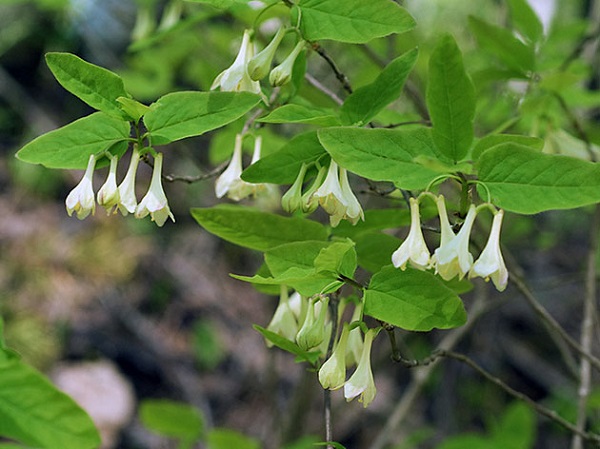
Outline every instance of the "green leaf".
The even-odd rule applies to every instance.
[[[368,123],[384,108],[399,97],[401,93],[405,82],[416,61],[418,53],[418,49],[413,49],[390,62],[379,74],[375,80],[370,84],[361,87],[352,93],[344,102],[341,109],[341,114],[342,124],[347,125],[356,125],[361,126]]]
[[[461,326],[466,322],[466,313],[461,300],[452,290],[447,287],[432,273],[408,268],[404,271],[397,269],[390,265],[385,267],[373,276],[364,296],[365,300],[364,313],[378,319],[406,330],[415,331],[428,331],[434,328],[446,329]]]
[[[471,157],[474,161],[478,160],[483,152],[499,144],[512,142],[513,143],[529,147],[533,149],[541,151],[544,145],[544,140],[536,137],[520,135],[500,134],[493,134],[484,137],[478,140],[473,148]]]
[[[150,106],[150,111],[145,114],[144,121],[151,137],[152,145],[162,145],[185,138],[199,135],[223,126],[240,118],[259,103],[260,97],[254,94],[246,92],[195,92],[190,91],[170,93],[160,98]]]
[[[253,325],[253,328],[263,335],[263,337],[281,349],[297,356],[300,361],[306,361],[314,365],[320,356],[320,351],[311,351],[311,352],[302,350],[297,344],[281,336],[258,325]]]
[[[202,433],[203,425],[202,417],[196,408],[186,404],[162,399],[145,399],[141,404],[139,414],[142,424],[150,430],[160,435],[171,437],[181,438],[187,442],[192,442],[198,439]]]
[[[358,263],[363,268],[372,273],[378,272],[385,266],[391,264],[391,256],[394,251],[398,249],[402,242],[401,240],[393,236],[387,234],[374,232],[369,232],[355,237],[356,248]]]
[[[255,183],[259,183],[266,182],[276,184],[292,184],[297,177],[303,163],[312,164],[320,158],[327,154],[318,139],[316,131],[310,131],[295,136],[285,145],[274,153],[260,159],[255,163],[249,166],[242,174],[242,179],[248,182]]]
[[[510,8],[512,21],[515,28],[520,34],[533,43],[539,42],[543,36],[543,26],[537,15],[526,0],[508,0],[508,4]]]
[[[133,99],[125,97],[120,97],[116,99],[120,105],[123,111],[132,119],[137,123],[143,115],[147,113],[150,109],[149,107]]]
[[[256,121],[266,123],[292,123],[307,124],[325,126],[331,126],[340,125],[339,121],[332,110],[312,106],[293,104],[286,104],[274,110],[268,115]]]
[[[524,75],[535,68],[535,54],[533,49],[522,42],[512,34],[510,30],[496,26],[470,15],[469,20],[470,28],[475,35],[480,46],[489,53],[497,58],[505,65],[509,68],[518,71]]]
[[[202,208],[192,209],[191,213],[198,223],[208,231],[229,242],[245,247],[262,251],[287,243],[305,240],[327,240],[327,230],[319,223],[305,219],[284,217],[241,206],[223,204],[212,208]]]
[[[423,166],[414,160],[420,156],[436,157],[435,149],[430,130],[425,128],[383,129],[349,128],[338,127],[319,130],[318,134],[320,142],[340,166],[366,178],[376,181],[392,181],[399,187],[408,190],[425,188],[429,182],[439,175],[439,173]]]
[[[128,122],[114,118],[102,112],[97,112],[75,121],[63,127],[49,132],[38,137],[26,145],[16,154],[21,161],[37,164],[41,164],[49,168],[72,169],[86,169],[90,154],[98,155],[117,144],[119,148],[114,148],[110,151],[119,155],[125,151],[129,137],[130,127]]]
[[[352,278],[356,269],[357,263],[357,256],[354,247],[354,243],[349,238],[344,241],[332,242],[330,245],[322,249],[314,260],[314,268],[317,273],[332,273],[336,279],[338,273],[342,274],[347,277]]]
[[[117,100],[120,97],[130,97],[124,87],[123,81],[117,74],[96,65],[89,63],[70,53],[62,53],[52,52],[46,54],[46,63],[59,83],[67,90],[82,100],[93,108],[119,118],[126,118]]]
[[[494,204],[509,211],[525,214],[532,214],[547,210],[575,208],[600,202],[600,165],[566,156],[545,154],[514,143],[505,143],[485,151],[477,162],[479,179],[489,190]],[[484,199],[487,195],[486,190],[479,186],[478,191]]]
[[[331,441],[327,442],[323,442],[315,443],[315,446],[330,446],[336,449],[346,449],[346,447],[339,443]]]
[[[260,449],[260,444],[255,440],[249,437],[243,435],[233,430],[221,428],[215,428],[210,431],[207,436],[207,449]]]
[[[429,77],[426,94],[426,99],[433,126],[433,139],[440,152],[454,162],[462,160],[467,154],[473,140],[473,120],[475,113],[475,92],[474,87],[463,66],[462,54],[453,37],[445,34],[440,40],[429,59]]]
[[[534,412],[526,405],[521,403],[515,402],[505,411],[500,422],[492,430],[492,439],[496,444],[498,448],[523,449],[528,449],[532,447],[535,439],[536,422]]]
[[[31,367],[19,361],[14,360],[9,363],[4,363],[0,368],[0,434],[32,446],[48,449],[94,449],[100,445],[100,437],[89,416],[69,397],[57,389],[43,376]]]
[[[375,38],[384,36],[394,33],[401,33],[411,30],[415,25],[414,20],[406,10],[390,0],[371,0],[367,2],[363,0],[300,0],[292,11],[292,23],[296,23],[299,17],[301,33],[306,40],[312,41],[324,39],[329,39],[351,43],[365,43]]]

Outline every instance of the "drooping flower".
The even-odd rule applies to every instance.
[[[314,194],[322,184],[326,172],[328,171],[326,167],[321,167],[318,172],[316,177],[312,184],[309,188],[302,196],[302,211],[305,213],[311,213],[315,211],[318,207],[319,203],[319,198],[316,196]]]
[[[135,213],[136,218],[142,218],[150,214],[152,220],[161,228],[169,217],[174,222],[174,217],[170,210],[167,199],[162,186],[162,153],[158,153],[155,157],[152,177],[150,186],[147,193],[137,206]]]
[[[349,183],[346,169],[340,167],[339,172],[340,185],[343,197],[347,205],[343,212],[340,212],[330,217],[330,222],[333,227],[336,227],[342,219],[346,219],[354,225],[361,219],[364,221],[364,214],[361,206],[353,192]]]
[[[420,221],[419,202],[414,198],[410,198],[411,226],[407,237],[398,249],[392,255],[392,262],[395,267],[405,270],[408,262],[415,268],[422,270],[428,269],[430,261],[430,253],[425,242]]]
[[[305,41],[301,40],[302,41],[298,42],[290,54],[285,58],[283,62],[274,68],[271,72],[269,76],[269,80],[271,85],[275,87],[280,86],[286,84],[291,80],[292,76],[293,67],[296,59],[305,46]]]
[[[376,394],[376,389],[371,368],[370,356],[373,339],[377,332],[377,329],[369,329],[365,335],[363,350],[359,361],[356,370],[344,385],[344,395],[347,401],[350,401],[359,395],[359,402],[363,402],[363,407],[367,407],[373,400]]]
[[[236,136],[233,154],[230,162],[226,169],[217,179],[215,185],[215,193],[217,198],[221,198],[231,190],[235,188],[238,184],[243,182],[240,177],[242,172],[242,134],[235,135]]]
[[[258,81],[253,81],[248,74],[248,64],[254,55],[254,46],[250,40],[251,30],[245,30],[239,52],[232,65],[217,76],[211,86],[211,90],[220,87],[221,91],[233,91],[235,92],[246,91],[258,94],[261,94],[260,85]]]
[[[75,211],[77,218],[81,220],[87,217],[91,212],[92,216],[95,212],[95,197],[93,189],[93,177],[96,161],[96,157],[92,154],[89,158],[87,167],[84,175],[79,184],[70,192],[65,201],[67,213],[70,217]]]
[[[118,187],[119,197],[118,209],[124,217],[129,213],[135,213],[137,205],[137,201],[135,191],[135,181],[137,169],[140,158],[139,152],[135,148],[133,149],[129,167],[125,177]]]
[[[289,213],[293,213],[298,210],[302,209],[303,204],[302,197],[302,187],[307,169],[307,165],[303,163],[296,179],[290,189],[285,193],[281,199],[281,203],[282,207],[285,211]]]
[[[325,324],[327,314],[328,298],[319,298],[321,300],[309,301],[309,305],[304,322],[297,335],[296,336],[296,342],[300,348],[307,351],[317,347],[325,340],[327,330]],[[316,301],[320,301],[320,307],[318,311],[315,310]]]
[[[348,206],[347,201],[342,191],[339,179],[338,166],[336,162],[332,159],[325,179],[322,185],[313,193],[313,197],[317,197],[321,206],[330,216],[335,216],[339,214],[344,214],[347,207]]]
[[[451,228],[449,223],[445,206],[444,198],[440,195],[436,201],[440,218],[441,234],[441,242],[440,247],[436,249],[431,259],[437,273],[445,280],[449,280],[458,275],[461,280],[468,273],[473,263],[473,257],[469,251],[469,240],[471,229],[477,213],[475,205],[471,204],[464,222],[458,234],[455,235]]]
[[[298,325],[292,309],[290,305],[290,299],[288,293],[287,287],[282,285],[280,288],[280,296],[279,303],[269,324],[267,327],[268,330],[282,336],[293,342],[298,331]],[[272,347],[272,343],[268,342],[267,345]]]
[[[323,364],[319,370],[318,375],[319,381],[324,389],[336,390],[340,388],[344,385],[346,373],[346,367],[345,360],[346,350],[349,333],[349,327],[346,322],[343,327],[341,335],[330,357]]]
[[[349,367],[357,364],[360,359],[364,345],[360,328],[355,326],[349,333],[348,341],[345,359],[346,366]],[[362,320],[363,310],[363,302],[358,302],[355,306],[350,322],[351,323]]]
[[[120,198],[116,180],[116,174],[118,158],[114,156],[111,158],[109,172],[105,182],[98,192],[97,197],[97,202],[106,209],[108,215],[110,215],[113,210],[119,203]]]
[[[487,281],[491,278],[498,291],[502,291],[506,288],[508,280],[508,273],[500,249],[500,235],[501,227],[504,211],[500,209],[494,216],[491,231],[487,243],[479,257],[475,262],[469,273],[469,277],[479,276],[483,278]]]
[[[278,29],[276,34],[271,41],[262,51],[257,54],[249,61],[247,70],[249,75],[252,80],[257,81],[267,76],[270,70],[272,61],[278,47],[286,33],[285,28],[284,27]]]

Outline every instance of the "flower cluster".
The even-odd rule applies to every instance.
[[[133,213],[137,219],[150,215],[152,220],[159,226],[163,226],[168,217],[175,221],[174,217],[170,210],[166,196],[163,189],[161,176],[162,170],[162,153],[157,153],[154,158],[154,167],[149,190],[138,204],[135,192],[135,179],[140,157],[139,152],[133,149],[130,165],[125,177],[119,186],[117,185],[116,176],[118,157],[110,155],[110,165],[108,177],[95,198],[93,187],[93,176],[97,160],[94,154],[90,155],[87,168],[81,181],[68,195],[65,202],[67,211],[70,217],[75,212],[79,220],[95,213],[96,200],[100,206],[104,207],[109,215],[119,210],[124,216]]]
[[[471,230],[477,214],[478,208],[472,204],[469,209],[460,230],[455,234],[449,221],[444,197],[440,195],[436,199],[440,223],[441,237],[440,245],[431,256],[425,241],[420,224],[419,199],[410,198],[411,223],[408,236],[397,250],[392,254],[392,262],[396,268],[405,269],[409,262],[413,268],[423,270],[431,268],[445,280],[449,280],[458,276],[460,280],[467,274],[469,278],[482,277],[488,282],[490,278],[498,290],[502,291],[506,288],[508,280],[508,273],[500,249],[500,235],[502,220],[504,214],[503,210],[495,210],[492,226],[488,240],[478,259],[474,262],[473,256],[469,251],[469,242]],[[493,207],[488,204],[483,207]]]
[[[282,198],[282,208],[290,213],[300,210],[306,213],[314,211],[320,205],[330,216],[330,224],[334,227],[338,225],[343,218],[355,225],[360,219],[364,220],[364,214],[361,206],[353,192],[349,183],[347,171],[341,167],[332,159],[328,169],[321,168],[312,186],[302,195],[302,187],[307,169],[306,165],[303,165],[294,183]]]

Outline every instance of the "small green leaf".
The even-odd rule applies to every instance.
[[[227,429],[215,428],[208,433],[206,445],[207,449],[260,449],[260,444],[255,440],[249,437],[243,435],[233,430]]]
[[[63,87],[93,108],[122,119],[126,118],[116,98],[129,96],[124,87],[123,81],[117,74],[98,66],[87,62],[72,54],[52,52],[46,54],[46,61],[48,66],[57,80]]]
[[[277,334],[257,325],[253,325],[253,328],[263,335],[263,337],[278,347],[297,356],[300,361],[306,361],[314,365],[320,356],[320,351],[314,351],[310,352],[302,350],[297,344]]]
[[[479,139],[473,148],[471,157],[474,161],[478,160],[483,152],[499,144],[512,142],[513,143],[529,147],[533,149],[541,151],[544,145],[544,140],[536,137],[520,135],[500,134],[492,134]]]
[[[120,97],[116,100],[121,106],[122,110],[132,119],[137,123],[142,116],[147,113],[150,109],[149,107],[133,99],[125,97]]]
[[[390,265],[383,268],[372,277],[368,288],[365,292],[365,307],[364,312],[368,315],[406,330],[415,331],[428,331],[434,328],[444,329],[457,327],[463,325],[466,321],[466,313],[461,300],[454,292],[443,284],[436,276],[431,273],[408,268],[404,271],[397,269]]]
[[[139,413],[142,424],[149,429],[160,435],[179,438],[191,442],[196,440],[200,437],[203,427],[203,422],[200,414],[197,409],[187,404],[161,399],[145,399],[141,404]]]
[[[258,104],[260,100],[259,96],[246,92],[195,92],[190,91],[170,93],[160,98],[150,106],[150,111],[145,114],[144,121],[151,137],[152,145],[162,145],[185,138],[200,135],[206,132],[223,126],[240,118]]]
[[[526,0],[508,0],[508,4],[510,8],[512,21],[515,28],[523,36],[532,43],[536,43],[540,41],[543,36],[543,26],[537,15]]]
[[[330,446],[335,448],[336,449],[347,449],[341,444],[336,442],[330,441],[328,442],[322,442],[316,443],[313,445],[318,446]]]
[[[269,123],[292,123],[307,124],[325,126],[331,126],[340,125],[339,121],[332,110],[312,106],[293,104],[286,104],[274,110],[268,115],[258,120],[258,122]]]
[[[425,188],[429,182],[440,174],[415,162],[416,158],[422,155],[436,158],[436,150],[432,139],[430,130],[425,128],[383,129],[349,128],[338,127],[319,130],[318,134],[320,142],[340,166],[366,178],[376,181],[392,181],[399,187],[408,190]]]
[[[128,122],[114,118],[102,112],[97,112],[75,121],[63,127],[49,132],[38,137],[26,145],[16,154],[21,161],[37,164],[41,164],[49,168],[74,169],[86,169],[90,154],[99,155],[110,148],[112,153],[121,154],[125,151],[129,137],[130,127]]]
[[[390,62],[379,74],[373,82],[354,91],[344,102],[341,109],[341,118],[344,125],[357,125],[361,126],[368,123],[384,108],[399,97],[401,93],[405,82],[416,61],[418,53],[418,49],[413,49]]]
[[[600,165],[566,156],[544,154],[527,147],[512,143],[503,143],[484,152],[477,163],[479,179],[489,190],[494,204],[509,211],[525,214],[531,214],[554,209],[570,209],[600,202]],[[478,187],[479,194],[485,199],[487,193],[484,188]]]
[[[440,40],[429,59],[429,77],[426,95],[426,99],[433,126],[433,138],[437,147],[441,153],[454,162],[459,162],[466,156],[473,140],[473,121],[475,113],[475,92],[474,87],[463,66],[462,54],[453,37],[445,34]]]
[[[208,231],[229,242],[245,247],[262,251],[287,243],[305,240],[327,240],[327,231],[321,224],[307,219],[285,217],[260,211],[256,209],[233,205],[222,204],[212,208],[202,208],[192,209],[191,213],[198,223]]]
[[[354,248],[354,243],[349,238],[344,241],[332,242],[330,245],[322,249],[314,260],[314,268],[317,273],[332,273],[336,279],[338,273],[347,277],[352,278],[356,269],[357,263],[357,259],[356,252]]]
[[[292,11],[292,23],[296,23],[299,17],[301,33],[305,39],[311,41],[328,39],[351,43],[365,43],[375,38],[384,36],[394,33],[401,33],[411,30],[415,25],[414,20],[407,11],[391,0],[371,0],[367,2],[363,0],[300,0]]]
[[[312,164],[320,158],[327,154],[318,139],[316,131],[310,131],[295,136],[286,144],[274,153],[260,159],[255,163],[249,166],[242,174],[242,179],[248,182],[255,183],[259,183],[266,182],[276,184],[292,184],[297,177],[303,163]]]
[[[526,405],[521,403],[515,402],[508,407],[504,413],[500,422],[492,428],[492,439],[498,448],[525,449],[532,448],[535,441],[536,423],[534,412]]]

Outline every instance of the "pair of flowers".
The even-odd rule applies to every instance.
[[[116,176],[118,157],[111,155],[107,155],[110,159],[110,165],[108,177],[95,198],[93,186],[93,176],[97,159],[95,154],[90,155],[85,173],[79,184],[70,192],[65,201],[67,211],[70,217],[75,212],[78,219],[85,219],[90,213],[94,215],[96,202],[107,210],[107,214],[116,213],[117,208],[124,216],[130,213],[134,213],[136,218],[143,218],[150,214],[152,220],[159,226],[163,226],[168,217],[175,221],[169,207],[167,199],[163,189],[161,176],[162,170],[162,153],[157,153],[154,157],[154,167],[151,182],[148,192],[138,204],[135,192],[135,180],[140,157],[139,151],[133,149],[130,165],[123,181],[117,187]]]
[[[503,291],[507,287],[508,273],[500,249],[500,237],[501,227],[504,211],[494,209],[494,216],[488,241],[478,259],[474,262],[473,257],[469,250],[469,242],[471,230],[478,212],[478,208],[471,204],[460,231],[455,234],[449,222],[444,197],[441,195],[435,198],[440,221],[441,235],[440,245],[431,256],[424,239],[420,222],[419,199],[410,198],[411,225],[408,236],[399,248],[392,254],[392,261],[395,267],[400,268],[404,270],[409,262],[412,267],[422,270],[432,268],[445,280],[449,280],[457,276],[461,279],[468,274],[469,278],[476,277],[482,277],[487,281],[491,280],[499,291]],[[479,207],[493,207],[489,203]]]
[[[320,205],[330,216],[330,224],[335,228],[343,218],[355,225],[361,218],[364,222],[364,214],[362,208],[350,186],[346,169],[342,168],[332,159],[328,169],[323,167],[319,170],[313,185],[302,195],[302,187],[308,166],[304,163],[293,185],[282,197],[282,208],[290,213],[300,210],[306,213],[312,212]],[[325,177],[325,170],[328,171]]]

